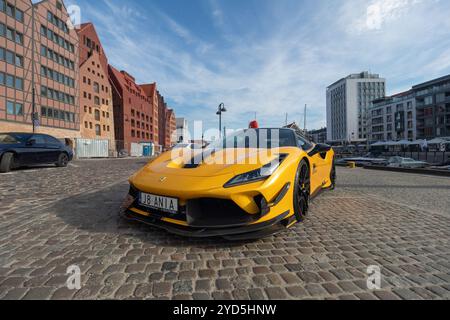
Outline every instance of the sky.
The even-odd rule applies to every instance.
[[[111,65],[135,75],[138,83],[157,82],[159,90],[178,117],[187,117],[192,128],[192,121],[203,121],[204,130],[218,127],[217,107],[223,101],[228,110],[223,116],[223,123],[228,128],[245,128],[256,117],[262,127],[283,126],[287,113],[289,122],[303,123],[304,107],[307,103],[307,128],[311,130],[326,126],[326,87],[349,74],[368,70],[387,79],[387,95],[407,90],[413,85],[450,73],[450,1],[444,0],[147,0],[65,0],[66,6],[79,5],[81,12],[81,22],[94,22]]]

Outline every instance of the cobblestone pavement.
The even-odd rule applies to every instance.
[[[306,222],[276,236],[258,241],[233,243],[218,239],[198,240],[185,239],[141,224],[124,221],[117,216],[118,208],[127,191],[126,177],[145,164],[145,160],[76,161],[67,169],[45,168],[17,171],[0,177],[0,299],[285,299],[450,299],[450,179],[364,170],[338,169],[339,181],[337,191],[323,193],[312,205],[310,215]],[[82,290],[66,289],[67,266],[78,265],[82,272]],[[371,265],[381,266],[382,288],[376,291],[367,290],[367,268]]]

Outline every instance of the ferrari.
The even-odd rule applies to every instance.
[[[148,224],[178,235],[192,237],[220,237],[230,240],[248,240],[257,239],[273,235],[287,229],[304,220],[308,213],[310,201],[324,189],[334,189],[336,181],[335,156],[333,149],[329,145],[312,143],[300,133],[291,129],[248,129],[236,132],[203,149],[177,149],[164,153],[137,172],[129,179],[130,187],[129,192],[120,212],[124,218]]]

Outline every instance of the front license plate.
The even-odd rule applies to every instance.
[[[177,213],[178,211],[178,199],[150,194],[144,193],[140,193],[140,197],[139,201],[141,205],[151,208],[159,210],[170,213]]]

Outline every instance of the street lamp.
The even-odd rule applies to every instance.
[[[217,115],[219,116],[219,133],[220,133],[219,137],[222,137],[222,113],[227,112],[227,108],[226,110],[224,103],[221,103],[218,108],[218,110],[216,114]]]

